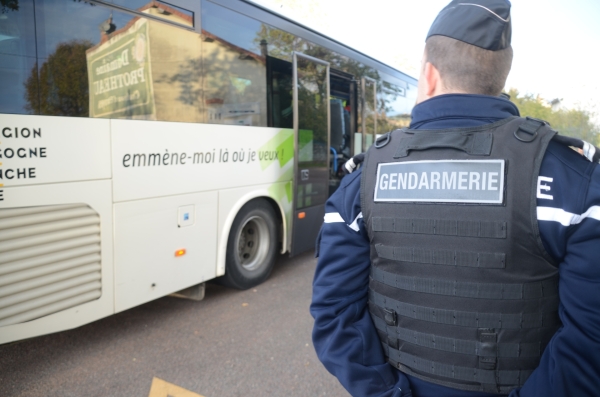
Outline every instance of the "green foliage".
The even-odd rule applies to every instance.
[[[31,114],[84,117],[89,116],[89,86],[87,70],[86,50],[93,46],[91,42],[83,40],[72,40],[58,45],[55,52],[42,64],[38,74],[37,65],[33,69],[29,78],[25,84],[26,89],[27,109]]]
[[[592,114],[588,111],[581,109],[562,109],[554,110],[546,104],[544,100],[538,96],[534,96],[530,94],[524,95],[520,95],[517,89],[512,88],[507,92],[511,97],[511,101],[516,105],[523,117],[528,116],[544,120],[550,123],[550,125],[562,135],[579,138],[599,146],[600,144],[600,126],[596,125],[592,120]]]

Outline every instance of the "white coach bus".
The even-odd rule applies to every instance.
[[[324,213],[324,202],[339,184],[345,159],[369,147],[376,135],[407,124],[417,94],[415,79],[307,28],[244,0],[21,0],[4,3],[0,15],[0,344],[70,329],[173,293],[201,298],[205,281],[216,279],[233,288],[246,289],[267,279],[278,253],[294,255],[313,248]]]

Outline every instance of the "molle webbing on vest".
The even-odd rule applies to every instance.
[[[389,359],[395,366],[403,371],[423,379],[423,377],[418,375],[415,371],[449,379],[457,381],[463,381],[478,384],[482,386],[466,386],[462,389],[469,390],[479,390],[491,393],[507,393],[516,387],[521,387],[534,370],[484,370],[445,364],[425,359],[387,347],[387,351]]]
[[[389,338],[395,337],[399,340],[432,349],[463,354],[504,358],[533,357],[540,357],[545,346],[541,342],[531,343],[497,343],[491,351],[487,349],[484,342],[444,337],[432,334],[420,332],[398,327],[389,327],[384,320],[374,316],[373,320],[376,327],[381,333]]]
[[[493,268],[500,269],[505,267],[505,253],[494,253],[474,252],[454,250],[435,250],[423,248],[403,247],[385,246],[382,244],[377,244],[375,248],[379,257],[395,261],[405,262],[464,267]]]
[[[554,278],[540,282],[535,282],[524,284],[486,283],[460,282],[455,280],[451,280],[413,277],[387,272],[379,268],[373,268],[371,272],[372,280],[403,290],[424,293],[450,296],[465,297],[480,299],[503,299],[507,300],[538,299],[544,297],[553,297],[558,296],[558,279]]]
[[[369,301],[378,307],[393,310],[396,316],[400,316],[433,323],[476,328],[521,329],[549,327],[560,324],[560,320],[557,311],[525,313],[492,313],[442,309],[415,305],[399,301],[370,290],[369,293]],[[550,302],[549,306],[558,307],[558,296],[551,298],[555,302]],[[370,313],[377,315],[379,313]]]
[[[472,134],[460,132],[456,133],[422,132],[421,133],[409,135],[401,139],[396,152],[393,157],[398,158],[407,157],[410,150],[425,150],[435,148],[450,148],[460,150],[472,155],[490,155],[492,146],[492,133],[484,133]]]
[[[506,222],[490,221],[475,221],[453,220],[427,219],[412,219],[398,218],[372,217],[372,227],[374,232],[385,232],[452,236],[490,238],[496,238],[501,239],[506,238],[507,228]]]

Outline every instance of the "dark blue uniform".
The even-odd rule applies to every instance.
[[[537,217],[542,240],[547,251],[559,264],[559,312],[562,326],[547,346],[539,365],[522,388],[512,391],[510,397],[547,396],[600,396],[600,167],[566,146],[551,140],[542,163],[537,188]],[[311,313],[315,319],[313,342],[320,360],[353,396],[474,397],[493,396],[485,393],[463,391],[429,383],[404,374],[386,363],[377,334],[367,308],[370,256],[370,245],[362,218],[360,203],[360,170],[345,177],[340,187],[327,203],[325,219],[318,247],[319,258],[313,285]],[[411,129],[438,129],[480,126],[520,114],[514,104],[505,99],[479,95],[450,94],[435,97],[414,106]]]

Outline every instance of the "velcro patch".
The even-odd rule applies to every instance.
[[[382,163],[378,165],[374,202],[435,202],[502,204],[505,179],[505,160],[442,160],[428,161],[417,161],[390,163]]]

